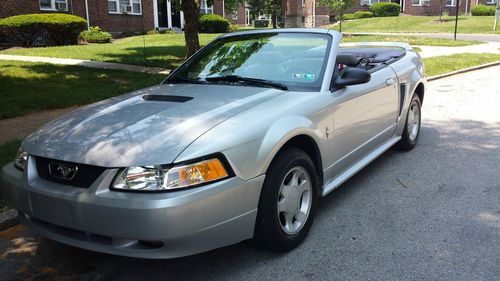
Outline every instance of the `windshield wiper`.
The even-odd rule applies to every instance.
[[[206,84],[206,81],[200,80],[196,80],[179,77],[174,77],[170,79],[167,79],[166,82],[169,83],[181,83],[198,84]]]
[[[237,82],[241,82],[249,84],[264,86],[276,88],[283,90],[288,90],[288,87],[284,84],[278,82],[274,82],[269,80],[259,79],[255,78],[243,77],[236,75],[227,75],[225,76],[209,77],[205,77],[206,82],[207,81],[211,81],[215,82],[220,81]]]

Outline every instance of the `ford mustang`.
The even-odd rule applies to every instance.
[[[336,31],[317,29],[281,29],[248,31],[222,35],[199,51],[173,72],[159,85],[102,101],[76,110],[47,124],[24,139],[15,160],[4,167],[0,177],[1,191],[12,207],[18,210],[21,221],[37,233],[63,243],[99,252],[146,258],[172,258],[195,254],[253,238],[260,246],[275,251],[289,251],[303,241],[312,225],[318,200],[329,193],[389,148],[409,150],[416,146],[419,135],[426,79],[421,58],[409,45],[402,43],[363,43],[340,45],[342,35]]]

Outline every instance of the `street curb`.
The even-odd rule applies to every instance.
[[[0,231],[3,231],[7,229],[20,223],[18,219],[17,220],[18,213],[17,211],[13,209],[10,209],[6,211],[1,213],[0,214]]]
[[[494,62],[485,64],[467,68],[462,69],[446,73],[429,77],[428,76],[427,81],[432,81],[444,78],[458,74],[464,73],[477,70],[494,66],[500,65],[500,61],[496,61]]]

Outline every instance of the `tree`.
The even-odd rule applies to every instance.
[[[282,0],[247,0],[246,3],[249,8],[251,13],[255,16],[257,16],[260,14],[264,14],[271,15],[271,19],[273,28],[277,28],[278,15],[280,15],[282,10]]]
[[[181,6],[184,14],[184,34],[186,46],[186,57],[190,57],[192,55],[198,50],[200,49],[199,39],[198,32],[199,19],[200,9],[200,0],[182,0]]]
[[[339,31],[340,33],[342,30],[342,26],[343,16],[345,13],[357,0],[318,0],[318,2],[317,2],[319,6],[328,8],[332,14],[339,17],[339,22],[340,26]]]

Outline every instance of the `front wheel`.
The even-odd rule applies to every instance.
[[[403,131],[401,140],[395,145],[396,149],[407,151],[412,149],[416,146],[420,132],[421,122],[421,103],[420,99],[418,95],[414,94],[410,103],[404,130]]]
[[[313,163],[309,156],[303,151],[297,148],[292,147],[284,150],[274,159],[266,174],[266,178],[263,186],[259,203],[257,219],[255,231],[255,239],[259,244],[265,248],[281,252],[288,251],[298,246],[305,238],[312,224],[316,208],[317,198],[317,190],[319,182],[317,174]]]

